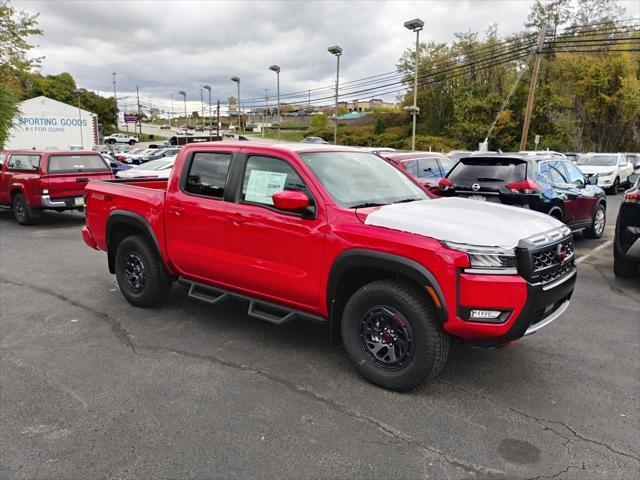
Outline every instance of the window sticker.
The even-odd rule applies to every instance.
[[[283,191],[286,182],[287,174],[285,173],[256,170],[252,170],[249,177],[247,188],[245,196],[245,201],[271,205],[273,205],[272,194]]]

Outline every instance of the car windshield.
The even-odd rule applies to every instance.
[[[163,168],[171,166],[174,162],[163,157],[163,159],[154,160],[134,167],[134,169],[143,170],[162,170]]]
[[[102,171],[108,170],[109,167],[102,157],[97,154],[86,154],[82,155],[53,155],[49,157],[48,166],[48,172],[52,173],[73,172]]]
[[[577,164],[583,166],[616,166],[618,157],[617,155],[584,155],[578,160]]]
[[[300,156],[313,172],[334,200],[340,205],[346,208],[354,208],[368,206],[385,205],[398,202],[428,199],[427,195],[401,172],[379,157],[373,154],[362,152],[346,152],[327,152],[301,153]]]

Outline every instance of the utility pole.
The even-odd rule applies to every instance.
[[[309,89],[308,92],[308,106],[307,113],[308,121],[308,125],[310,125],[311,115],[311,94]]]
[[[171,129],[173,126],[172,122],[174,113],[174,102],[173,93],[171,93],[171,108],[170,125]]]
[[[520,150],[522,151],[526,150],[528,134],[533,107],[535,93],[539,68],[541,60],[542,49],[543,47],[546,34],[546,25],[543,25],[541,29],[536,52],[536,56],[532,74],[524,120],[520,146]]]
[[[264,139],[265,135],[265,132],[267,116],[268,96],[268,89],[264,89],[265,93],[265,108],[263,114],[263,119],[262,136]]]
[[[220,130],[219,132],[220,124],[220,101],[218,98],[217,103],[217,118],[216,131],[217,139],[220,139]]]
[[[204,126],[204,111],[203,92],[203,85],[200,85],[201,103],[201,114],[202,120],[201,120],[203,128]]]
[[[139,88],[137,84],[136,88],[137,100],[138,124],[139,128],[139,133],[140,137],[142,136],[141,125],[141,110],[139,94]]]
[[[116,72],[112,72],[113,89],[115,106],[116,106],[116,126],[117,128],[118,120],[118,106],[116,92]]]

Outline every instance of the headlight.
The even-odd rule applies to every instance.
[[[600,177],[605,177],[613,175],[614,172],[612,171],[608,172],[606,172],[598,173],[597,176]]]
[[[472,268],[464,270],[468,273],[517,274],[517,264],[514,250],[497,247],[476,246],[451,242],[443,242],[449,248],[467,253]]]

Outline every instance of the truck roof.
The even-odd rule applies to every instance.
[[[36,154],[50,154],[48,155],[57,154],[71,154],[75,155],[80,154],[98,154],[98,152],[91,150],[43,150],[21,149],[9,149],[5,150],[0,150],[1,153],[5,153]]]
[[[262,148],[273,149],[274,151],[303,152],[334,151],[345,151],[362,152],[364,151],[356,147],[342,146],[338,145],[318,144],[288,143],[272,143],[256,141],[230,141],[226,142],[222,141],[216,141],[214,142],[201,142],[189,144],[184,147],[189,148],[199,148],[203,146],[208,146],[225,147],[237,149],[250,148]]]

